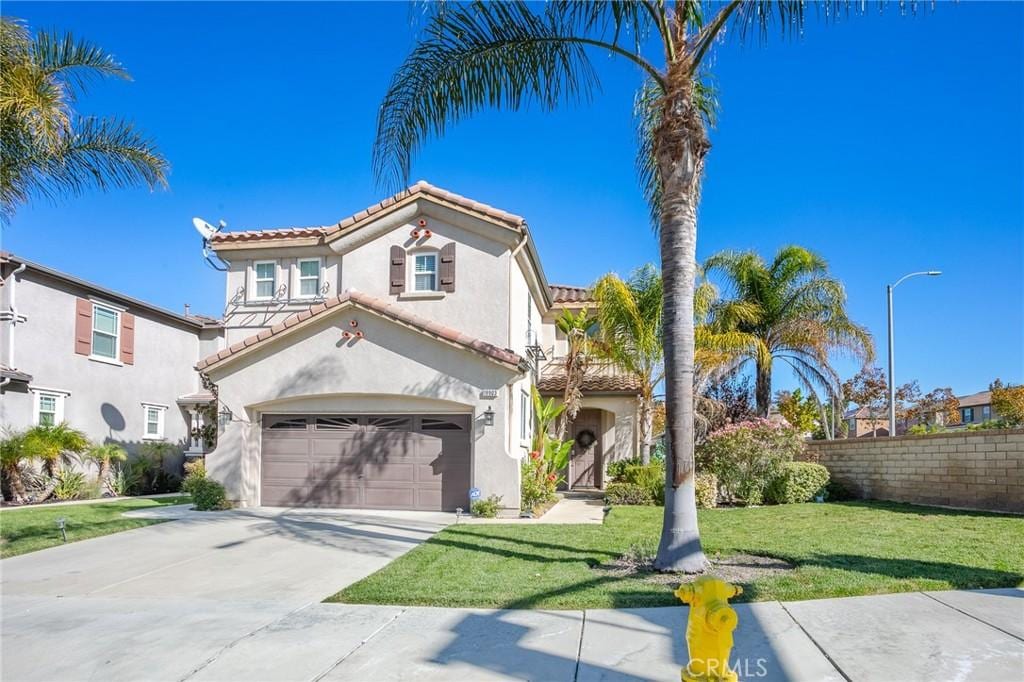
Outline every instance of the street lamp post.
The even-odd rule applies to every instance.
[[[904,281],[914,276],[935,276],[942,275],[941,271],[932,270],[910,273],[900,278],[893,284],[887,286],[888,320],[888,400],[889,422],[889,436],[893,438],[896,434],[895,393],[894,372],[894,329],[893,306],[893,290]]]

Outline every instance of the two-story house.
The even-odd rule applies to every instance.
[[[193,363],[222,346],[220,322],[200,316],[177,314],[6,252],[0,255],[0,426],[19,429],[65,422],[82,431],[95,443],[117,443],[134,453],[146,441],[168,441],[201,455],[202,441],[192,435],[201,424],[200,407],[211,403],[213,396],[203,390]]]
[[[561,307],[586,304],[583,290],[549,287],[525,219],[421,182],[407,190],[330,226],[217,233],[209,245],[228,266],[224,330],[227,346],[195,365],[216,389],[222,428],[216,449],[206,457],[209,473],[228,487],[230,497],[250,505],[439,509],[469,508],[471,489],[501,496],[506,510],[519,508],[520,460],[528,450],[533,428],[531,387],[539,384],[544,393],[558,394],[559,339],[553,322]],[[578,439],[568,480],[577,485],[600,486],[605,463],[636,452],[636,389],[610,371],[599,383],[585,387],[585,406],[571,432]]]

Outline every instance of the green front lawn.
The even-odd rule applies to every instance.
[[[739,601],[794,600],[907,591],[1018,586],[1024,581],[1024,517],[878,502],[787,505],[757,508],[701,510],[700,519],[704,548],[710,557],[742,554],[772,556],[795,565],[795,569],[748,582]],[[446,529],[381,570],[326,600],[353,603],[515,608],[616,608],[672,605],[678,603],[671,593],[674,584],[659,584],[641,575],[618,575],[601,568],[627,553],[652,553],[660,534],[661,508],[617,507],[608,514],[604,525],[457,525]]]
[[[158,498],[143,498],[79,505],[45,505],[6,509],[0,513],[0,558],[5,558],[55,546],[64,543],[57,525],[57,519],[64,517],[68,542],[92,538],[159,523],[156,519],[127,518],[122,516],[123,512],[153,507],[187,503],[191,499],[185,496]]]

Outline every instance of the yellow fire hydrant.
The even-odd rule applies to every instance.
[[[738,682],[738,674],[729,667],[729,657],[733,644],[733,633],[738,623],[736,611],[728,605],[728,599],[742,593],[742,588],[710,576],[704,576],[691,583],[681,585],[674,593],[682,602],[690,605],[686,634],[689,653],[689,661],[680,674],[683,682]]]

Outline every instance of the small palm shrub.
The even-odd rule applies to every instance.
[[[85,497],[88,489],[88,484],[83,473],[65,469],[57,473],[57,480],[53,490],[53,495],[59,500],[64,501],[81,499]]]
[[[477,500],[471,504],[471,512],[474,516],[482,518],[496,518],[501,507],[502,497],[497,495],[491,495],[485,499]]]
[[[809,462],[786,462],[781,474],[765,489],[765,500],[772,504],[785,504],[810,502],[818,496],[825,496],[830,476],[828,470],[822,465]]]
[[[194,509],[201,511],[213,511],[230,509],[231,505],[227,498],[226,490],[219,482],[206,478],[194,482],[192,486],[191,494],[194,505]]]
[[[717,477],[713,474],[708,474],[697,474],[695,480],[695,493],[697,506],[700,508],[716,508],[718,499],[718,484]]]
[[[721,492],[725,498],[746,505],[757,505],[763,503],[765,490],[782,472],[785,464],[803,451],[803,440],[797,431],[791,427],[764,419],[758,419],[725,426],[712,433],[699,447],[696,454],[698,471],[716,474]]]
[[[615,482],[607,485],[605,491],[605,500],[607,504],[614,505],[637,505],[650,506],[655,504],[655,499],[652,494],[650,489],[639,484],[626,482]]]

